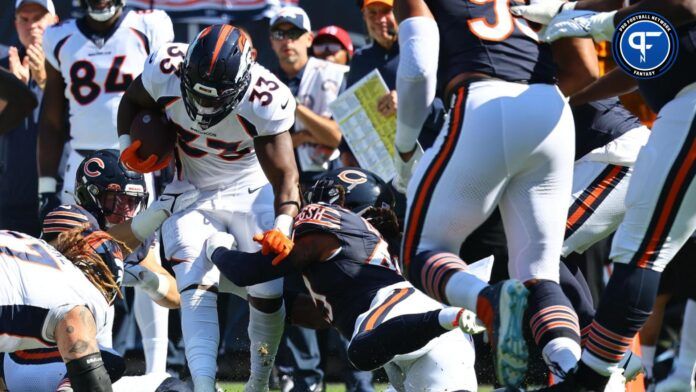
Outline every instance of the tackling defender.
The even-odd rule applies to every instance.
[[[213,234],[206,243],[207,257],[235,284],[243,286],[271,280],[293,273],[301,273],[307,288],[315,303],[325,312],[324,316],[349,341],[348,358],[359,370],[373,370],[384,366],[393,387],[399,391],[473,391],[477,389],[475,372],[473,343],[469,336],[453,329],[467,330],[475,320],[474,314],[460,308],[444,307],[417,290],[401,276],[397,262],[389,252],[390,244],[398,246],[400,234],[396,217],[393,212],[394,198],[387,186],[373,174],[361,169],[348,167],[325,173],[306,194],[307,203],[296,217],[293,239],[295,245],[289,255],[280,260],[278,255],[264,255],[260,252],[248,253],[236,250],[236,239],[228,233]]]

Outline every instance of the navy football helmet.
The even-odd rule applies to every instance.
[[[251,68],[254,61],[251,44],[245,33],[239,29],[230,25],[213,25],[201,31],[188,49],[180,70],[182,98],[189,117],[204,129],[213,126],[218,123],[236,108],[246,92],[251,80]]]
[[[364,169],[355,167],[346,167],[323,173],[316,182],[305,194],[305,198],[308,203],[316,203],[321,202],[329,204],[337,204],[359,215],[363,214],[369,207],[394,209],[395,201],[394,195],[386,183],[373,173]]]
[[[96,21],[103,22],[109,20],[117,13],[119,9],[122,9],[125,5],[126,0],[79,0],[80,6],[89,16],[91,18]]]
[[[146,205],[148,198],[144,176],[140,173],[128,170],[121,164],[117,150],[99,150],[85,157],[77,169],[74,195],[78,204],[97,218],[101,228],[105,228],[111,225],[121,223],[134,216]]]

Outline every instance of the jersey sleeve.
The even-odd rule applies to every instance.
[[[313,232],[320,232],[334,234],[341,228],[341,215],[339,211],[324,205],[316,204],[311,204],[304,207],[296,217],[293,229],[293,236],[298,237]]]
[[[296,104],[295,99],[287,86],[280,81],[276,76],[258,64],[254,64],[252,71],[252,76],[250,84],[240,106],[240,114],[249,124],[244,125],[254,127],[250,132],[256,136],[274,135],[290,130],[295,120],[295,114]]]
[[[164,45],[173,42],[174,38],[173,25],[171,20],[167,13],[161,10],[154,10],[147,15],[147,30],[148,38],[151,43],[151,50],[155,51]]]
[[[184,58],[188,45],[179,43],[170,43],[162,46],[150,55],[145,62],[141,76],[141,80],[145,89],[155,101],[166,94],[166,89],[171,78],[177,68]]]

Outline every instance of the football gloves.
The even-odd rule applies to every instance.
[[[130,170],[142,173],[148,173],[163,169],[167,167],[171,160],[171,155],[168,156],[161,160],[157,155],[151,154],[147,159],[143,160],[140,159],[137,152],[143,143],[139,140],[135,140],[126,148],[122,152],[120,158],[121,162]]]
[[[276,266],[288,256],[294,247],[294,242],[289,238],[278,228],[274,228],[265,232],[262,234],[256,234],[252,239],[262,245],[262,255],[277,254],[277,256],[272,260],[272,265]]]

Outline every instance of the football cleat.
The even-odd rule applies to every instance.
[[[477,314],[486,326],[492,349],[494,360],[494,368],[498,381],[506,387],[516,387],[522,382],[526,374],[528,362],[528,352],[526,342],[522,333],[523,318],[527,305],[528,291],[520,281],[507,280],[484,288],[478,295],[477,308]]]

